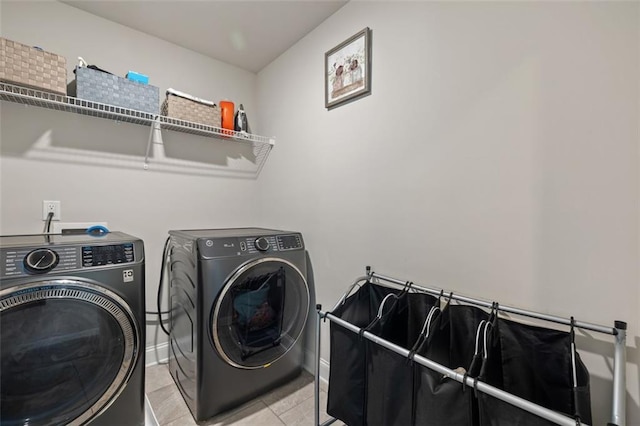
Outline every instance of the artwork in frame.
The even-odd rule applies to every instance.
[[[371,30],[367,27],[351,37],[325,53],[325,108],[330,109],[369,94],[371,90]]]

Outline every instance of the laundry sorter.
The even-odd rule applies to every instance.
[[[338,419],[352,426],[396,425],[447,426],[461,425],[498,426],[515,425],[538,426],[562,425],[571,426],[592,424],[589,382],[589,374],[576,349],[575,328],[614,336],[613,400],[610,426],[626,425],[625,404],[626,322],[616,320],[613,328],[502,305],[419,285],[373,272],[368,266],[366,275],[357,279],[330,312],[317,305],[315,385],[315,425],[327,426]],[[327,412],[332,417],[321,425],[319,393],[321,326],[327,319],[330,323],[331,355]],[[535,324],[513,320],[509,313],[536,320]],[[553,328],[541,327],[540,323],[553,324]]]

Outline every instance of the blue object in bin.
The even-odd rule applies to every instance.
[[[132,71],[128,71],[126,78],[130,80],[138,82],[144,84],[148,84],[150,78],[146,75]]]
[[[92,236],[96,237],[100,237],[104,236],[109,233],[109,231],[106,227],[99,225],[95,225],[90,227],[86,230],[86,233]]]

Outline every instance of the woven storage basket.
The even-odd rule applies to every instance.
[[[85,67],[77,67],[75,71],[76,78],[68,84],[68,95],[86,100],[130,109],[155,114],[159,114],[159,89],[154,86],[130,80],[111,74]]]
[[[193,101],[189,99],[167,93],[166,98],[162,105],[162,109],[161,114],[169,117],[220,128],[221,124],[221,118],[220,111],[217,105],[212,106],[205,104]]]
[[[0,81],[21,85],[66,95],[66,58],[62,56],[31,47],[5,38],[0,38]]]

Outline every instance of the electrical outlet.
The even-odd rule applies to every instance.
[[[52,220],[57,220],[57,221],[61,220],[61,205],[60,201],[56,201],[44,200],[43,203],[43,209],[42,220],[47,220],[48,215],[51,211],[53,214]]]

